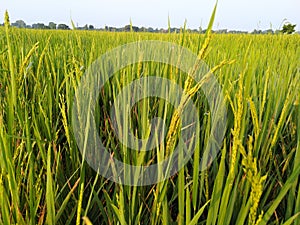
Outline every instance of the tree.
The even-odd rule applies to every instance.
[[[281,31],[282,33],[291,34],[295,32],[295,30],[296,24],[292,25],[291,23],[286,23],[288,24],[283,25],[283,27]]]
[[[154,29],[151,27],[150,27],[146,30],[149,32],[154,32]]]
[[[12,23],[12,27],[13,26],[20,28],[26,28],[26,23],[22,20],[18,20],[14,23]]]
[[[42,23],[36,23],[38,24],[33,24],[32,27],[34,29],[45,29],[45,25]]]
[[[94,30],[94,26],[93,25],[89,25],[89,30]]]
[[[131,31],[131,25],[127,25],[124,27],[124,31],[128,32]]]
[[[254,34],[261,34],[262,32],[262,30],[258,30],[254,29],[255,30],[251,33]]]
[[[59,24],[57,27],[57,29],[65,30],[69,30],[70,29],[67,25],[63,24]]]
[[[262,32],[265,34],[274,34],[274,31],[272,29],[268,29]]]
[[[48,25],[50,29],[56,29],[56,23],[52,22],[49,22],[49,25]]]
[[[129,32],[133,31],[134,32],[138,32],[139,31],[139,27],[135,26],[133,26],[130,24],[131,25],[127,25],[124,27],[124,31]]]
[[[83,28],[83,30],[88,30],[88,25],[86,24]]]
[[[139,27],[135,26],[132,26],[132,31],[137,32],[139,31]]]

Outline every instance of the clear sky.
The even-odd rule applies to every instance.
[[[70,26],[71,19],[80,26],[87,24],[91,24],[98,28],[102,28],[106,25],[109,26],[122,27],[128,24],[131,18],[133,25],[140,26],[158,28],[167,28],[169,15],[171,23],[171,27],[178,27],[183,26],[185,19],[187,20],[187,27],[192,29],[207,26],[215,1],[209,0],[71,0],[0,0],[0,15],[2,19],[6,8],[8,11],[12,22],[18,19],[22,19],[28,24],[40,22],[47,24],[51,21],[58,23],[64,23]],[[284,19],[294,24],[297,24],[296,30],[300,30],[300,0],[219,0],[214,29],[223,29],[252,31],[255,29],[267,29],[272,28],[274,31],[280,27]]]

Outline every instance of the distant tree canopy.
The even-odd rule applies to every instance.
[[[16,22],[11,24],[13,26],[20,28],[26,28],[26,23],[22,20],[17,20]]]
[[[281,32],[283,33],[290,34],[294,33],[295,31],[296,24],[292,25],[291,23],[286,23],[288,24],[283,25]]]
[[[44,26],[46,25],[43,23],[35,23],[37,24],[32,24],[32,28],[35,29],[47,29],[48,26]]]
[[[138,32],[139,31],[139,27],[134,26],[130,25],[126,25],[124,28],[124,31],[128,32],[131,31]]]
[[[49,25],[48,25],[50,29],[56,29],[56,26],[57,24],[53,22],[49,22]]]
[[[70,29],[69,26],[68,26],[64,24],[59,24],[57,27],[57,29],[65,30],[69,30]]]

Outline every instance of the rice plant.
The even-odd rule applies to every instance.
[[[300,185],[299,180],[300,164],[300,72],[299,60],[300,50],[300,35],[282,35],[218,34],[211,33],[209,28],[207,34],[191,34],[183,28],[180,33],[159,34],[126,32],[122,33],[91,31],[57,31],[17,29],[9,26],[9,13],[5,13],[5,27],[0,27],[0,218],[0,224],[203,224],[211,225],[241,224],[300,224]],[[164,143],[151,152],[136,152],[122,144],[114,131],[110,110],[119,92],[128,84],[136,79],[155,75],[174,81],[183,88],[199,109],[199,118],[201,125],[197,131],[199,141],[189,162],[180,170],[168,179],[156,184],[145,186],[131,186],[115,183],[98,174],[83,158],[77,146],[72,125],[72,111],[74,96],[86,69],[101,55],[115,47],[142,40],[154,40],[170,42],[187,48],[208,64],[222,88],[227,108],[227,121],[225,137],[218,155],[205,170],[199,170],[201,157],[209,138],[212,121],[210,109],[200,84],[191,79],[188,74],[173,66],[157,62],[146,62],[133,64],[118,71],[100,91],[97,102],[95,122],[98,128],[97,132],[104,145],[116,159],[135,165],[147,165],[160,161],[173,151],[182,130],[178,117],[181,111],[162,99],[152,97],[141,100],[130,109],[131,117],[126,126],[139,138],[149,136],[149,121],[156,116],[164,120],[167,128]],[[154,136],[154,142],[158,142],[159,136]]]

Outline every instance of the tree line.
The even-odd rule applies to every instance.
[[[170,28],[166,29],[162,28],[155,28],[150,27],[148,28],[144,27],[140,27],[129,25],[120,28],[114,27],[105,26],[104,28],[96,28],[92,25],[86,25],[82,27],[77,26],[75,29],[82,30],[97,30],[101,31],[120,32],[142,32],[165,33],[179,33],[181,28]],[[296,24],[287,23],[283,25],[282,30],[274,30],[270,29],[264,30],[258,30],[256,29],[251,32],[246,31],[232,30],[223,29],[212,31],[215,33],[224,33],[222,34],[231,33],[241,33],[264,34],[273,34],[284,33],[291,34],[295,32]],[[66,30],[70,30],[69,26],[65,24],[57,24],[53,22],[49,22],[48,25],[41,23],[35,23],[31,25],[27,25],[23,20],[18,20],[11,24],[11,26],[19,28],[36,29]],[[197,29],[187,29],[188,32],[193,33],[205,33],[207,30],[201,28]]]

